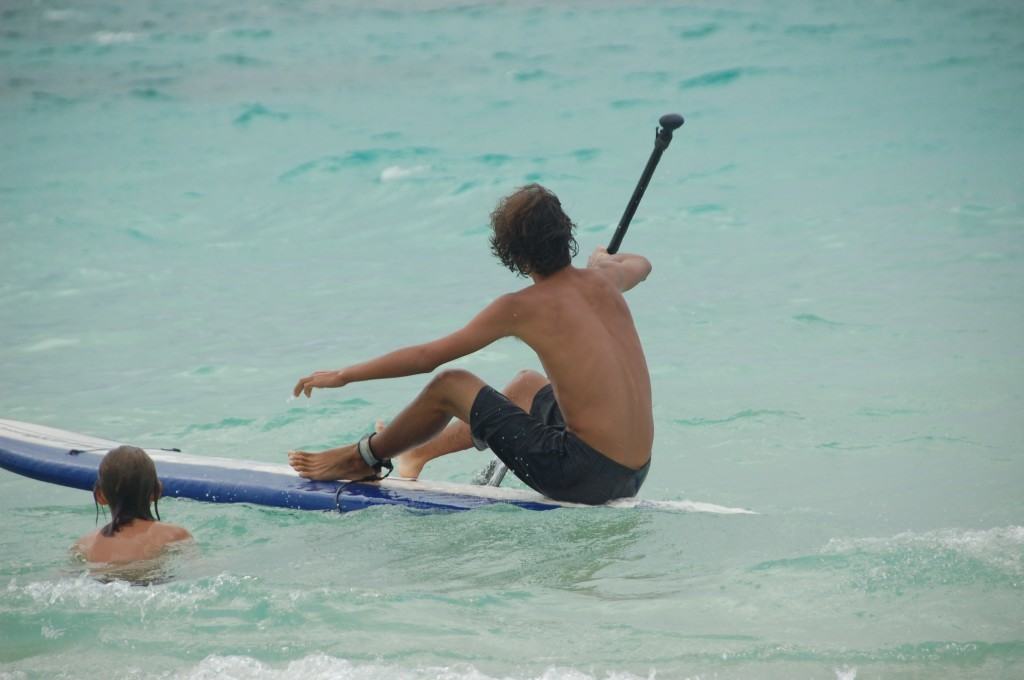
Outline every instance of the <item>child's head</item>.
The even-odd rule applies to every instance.
[[[154,521],[149,505],[153,504],[156,515],[155,519],[159,520],[159,512],[156,505],[162,490],[153,461],[142,449],[132,446],[120,446],[109,451],[101,461],[94,489],[94,498],[98,504],[109,505],[111,513],[111,522],[100,531],[105,536],[113,536],[119,529],[137,519]]]
[[[537,184],[531,184],[523,187],[501,200],[491,215],[492,234],[491,239],[492,252],[512,271],[524,276],[532,274],[547,276],[569,265],[578,248],[573,232],[575,225],[563,211],[559,199],[547,189]]]

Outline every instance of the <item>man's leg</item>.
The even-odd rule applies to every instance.
[[[419,395],[382,431],[372,438],[372,448],[377,458],[385,459],[424,443],[441,433],[453,416],[468,423],[471,406],[478,392],[486,384],[479,378],[464,370],[445,370],[435,376]],[[295,451],[289,452],[289,464],[303,477],[318,480],[357,479],[373,473],[363,460],[354,444],[318,453]]]
[[[400,455],[395,461],[397,474],[403,477],[414,479],[418,477],[426,463],[435,458],[454,452],[472,448],[474,444],[467,419],[460,420],[450,425],[434,438]],[[529,411],[534,395],[550,381],[543,375],[533,370],[524,370],[519,372],[511,382],[502,389],[502,393],[523,410]]]

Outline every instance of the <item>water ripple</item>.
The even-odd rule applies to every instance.
[[[267,119],[283,121],[288,120],[290,116],[286,113],[274,111],[259,103],[254,103],[246,106],[242,113],[234,119],[233,123],[237,126],[246,126],[258,119]]]
[[[345,154],[324,156],[298,165],[281,174],[278,179],[284,183],[310,175],[325,174],[335,174],[349,168],[360,167],[383,161],[423,157],[435,154],[437,150],[427,147],[412,147],[404,149],[365,149],[351,151]]]
[[[682,80],[679,84],[680,89],[687,89],[707,87],[719,87],[731,84],[741,78],[741,76],[749,75],[759,72],[755,69],[738,67],[707,72],[699,75]]]
[[[683,40],[691,40],[704,38],[718,32],[722,27],[716,23],[707,23],[694,26],[690,26],[676,30],[676,35]]]
[[[218,56],[217,60],[223,63],[246,67],[254,67],[267,65],[271,62],[265,60],[249,56],[242,53],[226,53]]]
[[[803,416],[796,412],[779,410],[755,410],[747,409],[727,417],[716,419],[704,418],[678,419],[672,420],[676,424],[693,427],[700,427],[726,424],[746,420],[762,421],[768,418],[790,418],[803,420]]]
[[[792,317],[793,320],[810,325],[814,325],[828,327],[838,327],[846,325],[840,322],[833,321],[817,315],[809,313],[799,314]]]

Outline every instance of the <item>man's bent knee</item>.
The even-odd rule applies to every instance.
[[[547,382],[546,376],[532,369],[524,369],[517,372],[513,379],[513,382],[535,382],[540,381]]]
[[[468,414],[469,409],[478,392],[485,384],[481,379],[471,372],[461,369],[445,369],[434,376],[428,384],[425,390],[433,395],[443,407],[454,415],[458,415],[464,412]]]
[[[446,369],[439,372],[433,376],[427,386],[427,389],[439,391],[444,391],[465,382],[480,379],[468,371],[461,369]]]
[[[526,410],[528,410],[528,403],[525,407],[523,404],[531,400],[536,393],[549,382],[548,378],[544,375],[536,371],[527,369],[519,371],[508,385],[503,389],[503,393]]]

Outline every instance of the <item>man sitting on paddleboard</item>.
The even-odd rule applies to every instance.
[[[441,365],[477,351],[506,336],[518,337],[536,352],[547,375],[522,370],[500,393],[466,370],[447,369],[437,374],[413,402],[384,428],[357,443],[319,453],[289,452],[289,463],[303,477],[319,480],[362,479],[379,470],[381,461],[397,456],[399,475],[416,478],[427,461],[458,450],[489,447],[521,481],[553,500],[595,504],[636,494],[648,473],[653,439],[652,399],[649,375],[641,344],[622,292],[630,289],[649,275],[652,266],[645,257],[595,250],[584,270],[570,264],[577,247],[572,224],[554,193],[533,183],[504,198],[491,215],[493,252],[510,270],[533,279],[533,285],[495,299],[462,329],[435,341],[398,350],[342,370],[319,371],[298,381],[293,394],[310,396],[314,388],[340,387],[353,382],[429,373]]]

